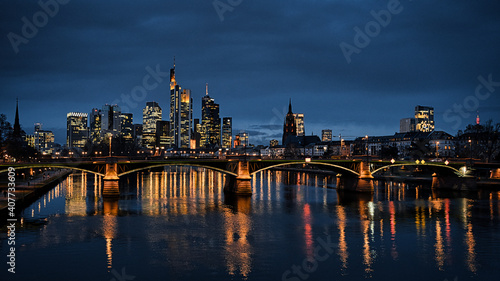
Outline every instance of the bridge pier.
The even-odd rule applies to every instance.
[[[102,196],[108,198],[115,198],[119,197],[120,193],[119,192],[119,178],[117,174],[117,163],[111,159],[110,160],[110,161],[106,163],[106,173],[104,179],[104,183],[103,187]]]
[[[431,188],[436,189],[443,189],[463,191],[472,191],[477,190],[477,182],[475,177],[471,176],[455,177],[457,176],[443,176],[433,172],[432,179],[432,183]]]
[[[244,161],[239,161],[237,170],[238,176],[234,177],[235,176],[226,175],[226,180],[224,188],[224,192],[240,195],[252,195],[251,180],[252,178],[249,172],[248,162]]]
[[[370,171],[369,164],[361,161],[360,171],[360,175],[358,178],[352,177],[344,176],[340,174],[337,174],[337,189],[340,190],[350,191],[364,193],[370,193],[374,191],[373,179],[374,179]]]

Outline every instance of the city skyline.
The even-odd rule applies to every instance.
[[[221,106],[220,116],[233,116],[233,131],[246,130],[254,144],[267,144],[270,139],[281,139],[283,119],[286,113],[287,101],[291,97],[296,111],[306,116],[306,135],[319,135],[323,129],[331,129],[334,136],[390,135],[399,130],[399,120],[411,116],[415,105],[434,106],[436,128],[452,134],[475,121],[477,110],[482,120],[494,119],[499,111],[500,98],[496,93],[500,79],[496,46],[499,40],[494,34],[500,25],[500,21],[493,11],[498,10],[498,3],[467,3],[443,2],[442,9],[432,9],[431,3],[401,1],[387,26],[380,26],[380,33],[370,37],[368,46],[360,47],[356,45],[357,30],[363,30],[388,8],[388,2],[346,4],[330,2],[307,6],[295,1],[284,5],[272,2],[244,1],[221,18],[209,1],[194,7],[188,3],[121,3],[113,18],[107,13],[115,3],[111,1],[106,3],[67,3],[58,7],[58,12],[25,43],[19,43],[16,54],[8,34],[22,35],[23,17],[32,22],[34,13],[43,9],[36,3],[6,3],[1,19],[4,36],[0,43],[2,67],[0,112],[5,113],[10,121],[14,121],[15,97],[20,99],[21,126],[29,134],[34,123],[44,123],[44,129],[53,131],[58,143],[65,143],[66,117],[67,112],[85,112],[104,104],[128,105],[122,98],[138,86],[142,86],[146,75],[150,76],[145,97],[141,101],[131,100],[136,106],[123,111],[139,116],[147,101],[156,101],[168,112],[169,90],[168,71],[175,55],[181,84],[192,91],[194,118],[201,119],[201,100],[206,83],[210,84],[211,94]],[[340,47],[344,42],[359,49],[347,59]],[[180,13],[197,21],[179,21]],[[81,14],[92,9],[92,19]],[[173,44],[172,38],[179,38],[178,44]]]

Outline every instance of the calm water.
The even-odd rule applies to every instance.
[[[1,243],[2,265],[0,280],[298,280],[385,280],[397,278],[404,280],[496,280],[500,271],[500,192],[483,191],[470,194],[436,194],[422,186],[379,183],[373,197],[336,193],[334,177],[277,171],[267,171],[255,176],[252,183],[254,190],[252,198],[231,198],[224,195],[222,189],[224,177],[216,172],[186,167],[170,167],[161,172],[134,174],[120,181],[122,197],[114,201],[103,201],[100,196],[101,181],[90,174],[73,174],[23,213],[23,222],[17,231],[17,264],[15,276],[6,272],[7,241],[3,235]]]

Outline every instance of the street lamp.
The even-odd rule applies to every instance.
[[[440,141],[436,142],[436,158],[440,157],[439,156],[439,149],[438,151],[439,147],[439,142]]]
[[[470,166],[472,166],[472,140],[470,139],[467,141],[469,142],[470,150]]]

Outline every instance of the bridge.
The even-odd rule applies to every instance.
[[[312,160],[308,158],[296,160],[263,160],[256,157],[247,157],[223,159],[191,159],[137,160],[129,160],[128,158],[108,157],[74,162],[70,161],[58,162],[18,163],[0,164],[0,173],[7,172],[9,166],[17,169],[40,168],[50,167],[76,170],[96,174],[104,177],[103,196],[119,196],[118,181],[121,176],[147,169],[168,166],[189,166],[206,168],[225,174],[226,178],[224,189],[226,192],[244,195],[251,195],[251,179],[254,174],[269,169],[292,165],[317,166],[337,173],[337,188],[362,192],[372,192],[374,175],[381,175],[395,169],[404,168],[417,168],[429,170],[434,173],[433,185],[438,186],[445,181],[462,181],[474,178],[468,175],[468,170],[463,163],[442,163],[412,162],[345,160]],[[500,164],[492,173],[491,177],[500,177]]]

